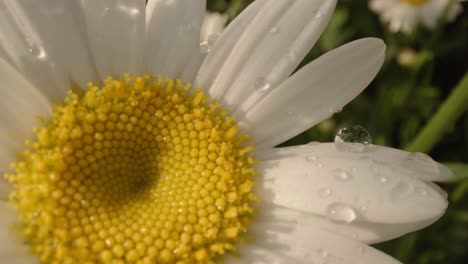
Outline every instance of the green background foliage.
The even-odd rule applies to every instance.
[[[428,153],[436,160],[445,164],[453,170],[456,176],[452,181],[440,184],[449,194],[450,205],[446,213],[438,222],[427,228],[391,241],[379,244],[375,246],[405,263],[417,264],[440,263],[468,263],[468,115],[466,111],[468,107],[468,77],[461,82],[468,70],[468,3],[464,3],[464,12],[453,22],[446,24],[442,18],[437,29],[430,30],[420,26],[412,34],[392,33],[388,29],[368,7],[368,1],[358,0],[341,0],[338,4],[330,23],[318,42],[303,61],[302,66],[324,53],[347,42],[364,37],[377,37],[383,39],[387,46],[387,56],[385,64],[376,78],[366,90],[339,113],[283,144],[288,145],[302,144],[312,141],[332,141],[336,133],[340,128],[355,124],[360,124],[369,130],[375,144]],[[227,13],[231,20],[253,0],[208,0],[208,10]]]

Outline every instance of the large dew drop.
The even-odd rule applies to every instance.
[[[362,152],[366,150],[366,148],[372,144],[372,139],[370,134],[364,127],[357,125],[352,126],[343,128],[338,131],[335,137],[334,141],[337,148],[342,151],[353,152]]]
[[[332,203],[327,207],[326,212],[326,217],[331,220],[338,222],[346,223],[350,223],[354,221],[356,218],[356,214],[353,208],[345,204],[341,203]]]

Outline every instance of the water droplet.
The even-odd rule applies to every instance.
[[[45,51],[45,50],[37,46],[32,46],[28,49],[29,55],[38,59],[44,59],[48,56],[47,55]]]
[[[254,85],[256,90],[260,92],[264,92],[268,91],[271,87],[271,86],[265,78],[261,77],[260,77],[256,79]]]
[[[347,181],[351,179],[352,177],[352,175],[348,172],[342,169],[337,169],[336,171],[335,169],[334,175],[335,179],[336,179],[340,181]]]
[[[364,253],[365,249],[364,246],[360,246],[359,245],[358,250],[361,254]]]
[[[432,158],[426,154],[425,153],[415,152],[417,153],[412,153],[408,155],[408,160],[414,161],[427,162],[433,162]]]
[[[320,142],[314,141],[312,142],[307,143],[307,145],[312,146],[316,146],[320,145]]]
[[[332,203],[327,207],[326,212],[326,216],[331,220],[338,222],[350,223],[354,221],[356,218],[356,214],[354,210],[354,209],[347,205],[342,203]]]
[[[336,147],[340,150],[350,152],[363,152],[368,146],[372,144],[371,134],[363,127],[358,125],[353,125],[353,126],[340,129],[337,133],[334,140]]]
[[[367,210],[367,206],[366,205],[362,205],[360,208],[360,209],[362,212],[366,212]]]
[[[287,53],[288,60],[293,62],[297,60],[297,56],[295,52],[293,51],[289,51],[288,55]]]
[[[390,180],[387,177],[379,174],[376,174],[375,176],[378,182],[383,184],[388,182]]]
[[[324,165],[320,162],[315,162],[312,164],[318,168],[323,168]]]
[[[319,256],[324,258],[328,257],[329,254],[326,250],[322,249],[318,249],[317,251],[319,255]]]
[[[416,188],[416,192],[423,196],[425,196],[429,193],[423,188]]]
[[[200,49],[201,53],[202,53],[206,54],[210,52],[215,43],[219,37],[219,35],[217,34],[211,34],[206,38],[208,39],[200,43]]]
[[[320,188],[318,192],[318,196],[323,198],[328,197],[332,195],[332,190],[329,188],[323,187],[325,188]]]
[[[273,26],[270,30],[269,32],[275,34],[279,32],[279,28],[277,26]]]
[[[305,160],[309,162],[313,162],[317,160],[317,157],[313,155],[307,155],[305,158]]]
[[[406,182],[401,181],[396,185],[393,187],[390,193],[390,199],[395,202],[398,202],[406,200],[411,194],[413,191],[413,186]]]
[[[318,10],[315,14],[314,18],[315,16],[315,18],[319,18],[323,15],[322,11]]]
[[[204,54],[205,54],[209,53],[211,48],[209,44],[208,45],[208,41],[204,41],[200,43],[200,52]]]

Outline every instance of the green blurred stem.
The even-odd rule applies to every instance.
[[[437,144],[447,130],[453,127],[458,118],[468,109],[468,72],[455,88],[447,99],[441,106],[438,111],[420,132],[416,137],[405,149],[412,152],[429,152],[435,144]]]

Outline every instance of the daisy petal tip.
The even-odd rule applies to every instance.
[[[447,167],[442,164],[438,163],[436,163],[437,167],[439,171],[439,175],[440,179],[437,181],[442,181],[440,182],[446,181],[450,181],[455,176],[453,172]]]

